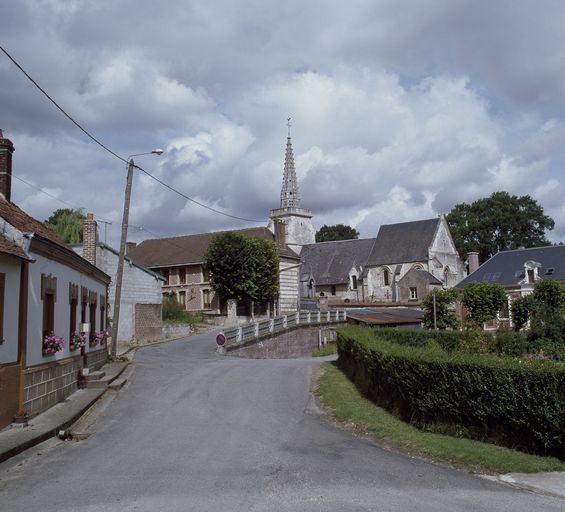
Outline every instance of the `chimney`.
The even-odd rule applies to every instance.
[[[471,274],[476,271],[479,267],[479,256],[478,252],[469,252],[468,254],[469,274]]]
[[[286,227],[284,222],[277,220],[274,221],[275,233],[275,243],[277,247],[281,248],[285,247],[286,243]]]
[[[97,224],[93,217],[93,213],[88,213],[83,225],[83,258],[90,262],[92,264],[96,266],[96,244]]]
[[[128,258],[131,254],[131,250],[135,248],[137,244],[134,242],[126,242],[126,256],[128,256]]]
[[[0,128],[0,194],[9,202],[11,199],[12,164],[12,155],[14,151],[14,147],[11,141],[3,136],[2,130]]]

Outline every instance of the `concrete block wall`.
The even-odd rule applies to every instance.
[[[107,347],[103,347],[105,348],[85,353],[85,366],[89,368],[91,372],[99,369],[107,362],[108,358],[108,351]]]

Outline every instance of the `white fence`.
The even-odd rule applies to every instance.
[[[226,347],[241,344],[300,326],[314,325],[345,322],[347,317],[345,310],[330,310],[328,311],[302,311],[288,314],[257,322],[230,328],[224,330],[224,334],[226,338]]]

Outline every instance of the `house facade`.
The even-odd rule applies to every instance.
[[[163,323],[162,318],[162,284],[166,281],[162,275],[135,263],[126,255],[124,263],[120,309],[120,320],[118,329],[118,344],[126,344],[162,338]],[[96,239],[97,226],[92,214],[87,214],[87,218],[84,223],[83,238],[83,244],[71,246],[74,251],[111,277],[108,294],[109,314],[111,318],[114,310],[115,282],[119,258],[119,251]]]
[[[0,133],[0,390],[0,427],[7,425],[16,417],[34,416],[64,399],[76,390],[80,371],[85,367],[96,369],[103,365],[107,358],[106,339],[109,276],[79,256],[64,242],[40,222],[32,218],[11,202],[11,185],[13,144]]]
[[[536,283],[543,279],[555,280],[565,285],[565,246],[547,246],[542,247],[501,251],[477,268],[470,267],[471,274],[457,284],[457,288],[463,289],[471,283],[493,283],[503,286],[507,294],[508,302],[498,314],[497,318],[485,324],[485,329],[494,330],[500,327],[514,327],[511,312],[511,304],[513,299],[531,294]],[[474,260],[478,262],[478,257]]]

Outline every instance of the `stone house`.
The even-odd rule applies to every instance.
[[[135,263],[132,259],[125,256],[120,309],[120,318],[118,334],[118,343],[131,343],[162,338],[163,325],[162,318],[162,284],[166,281],[162,275]],[[96,239],[97,226],[92,214],[88,214],[84,225],[82,245],[72,245],[73,250],[112,278],[108,292],[109,316],[113,315],[115,292],[115,280],[119,258],[119,251]]]
[[[15,416],[33,416],[63,400],[77,389],[77,383],[82,367],[96,369],[103,365],[107,358],[106,340],[102,334],[107,330],[107,305],[109,276],[79,256],[64,242],[40,222],[26,214],[11,201],[12,154],[14,150],[12,142],[4,137],[0,130],[0,390],[0,428],[11,422]],[[71,343],[75,338],[72,334],[87,330],[84,348]],[[57,336],[57,344],[64,344],[58,351],[51,350],[47,343],[51,334]]]
[[[210,284],[209,275],[204,266],[204,256],[210,242],[220,233],[216,232],[168,238],[146,240],[137,245],[130,244],[128,253],[132,260],[163,276],[162,293],[174,293],[186,311],[201,312],[211,315],[223,315],[227,313],[227,304],[213,290]],[[298,273],[299,257],[279,238],[277,242],[274,234],[266,227],[239,230],[235,231],[248,236],[264,238],[277,243],[280,258],[280,293],[278,307],[280,311],[295,311],[298,306]],[[279,236],[283,236],[279,228]],[[240,310],[240,314],[247,313]]]
[[[455,287],[463,289],[471,283],[493,283],[503,285],[508,297],[508,302],[498,314],[496,319],[485,323],[485,329],[492,330],[502,327],[513,327],[511,311],[511,303],[513,299],[531,294],[534,288],[535,283],[543,279],[555,280],[565,285],[565,246],[548,246],[504,251],[499,252],[480,266],[478,264],[478,253],[469,253],[469,275]]]

